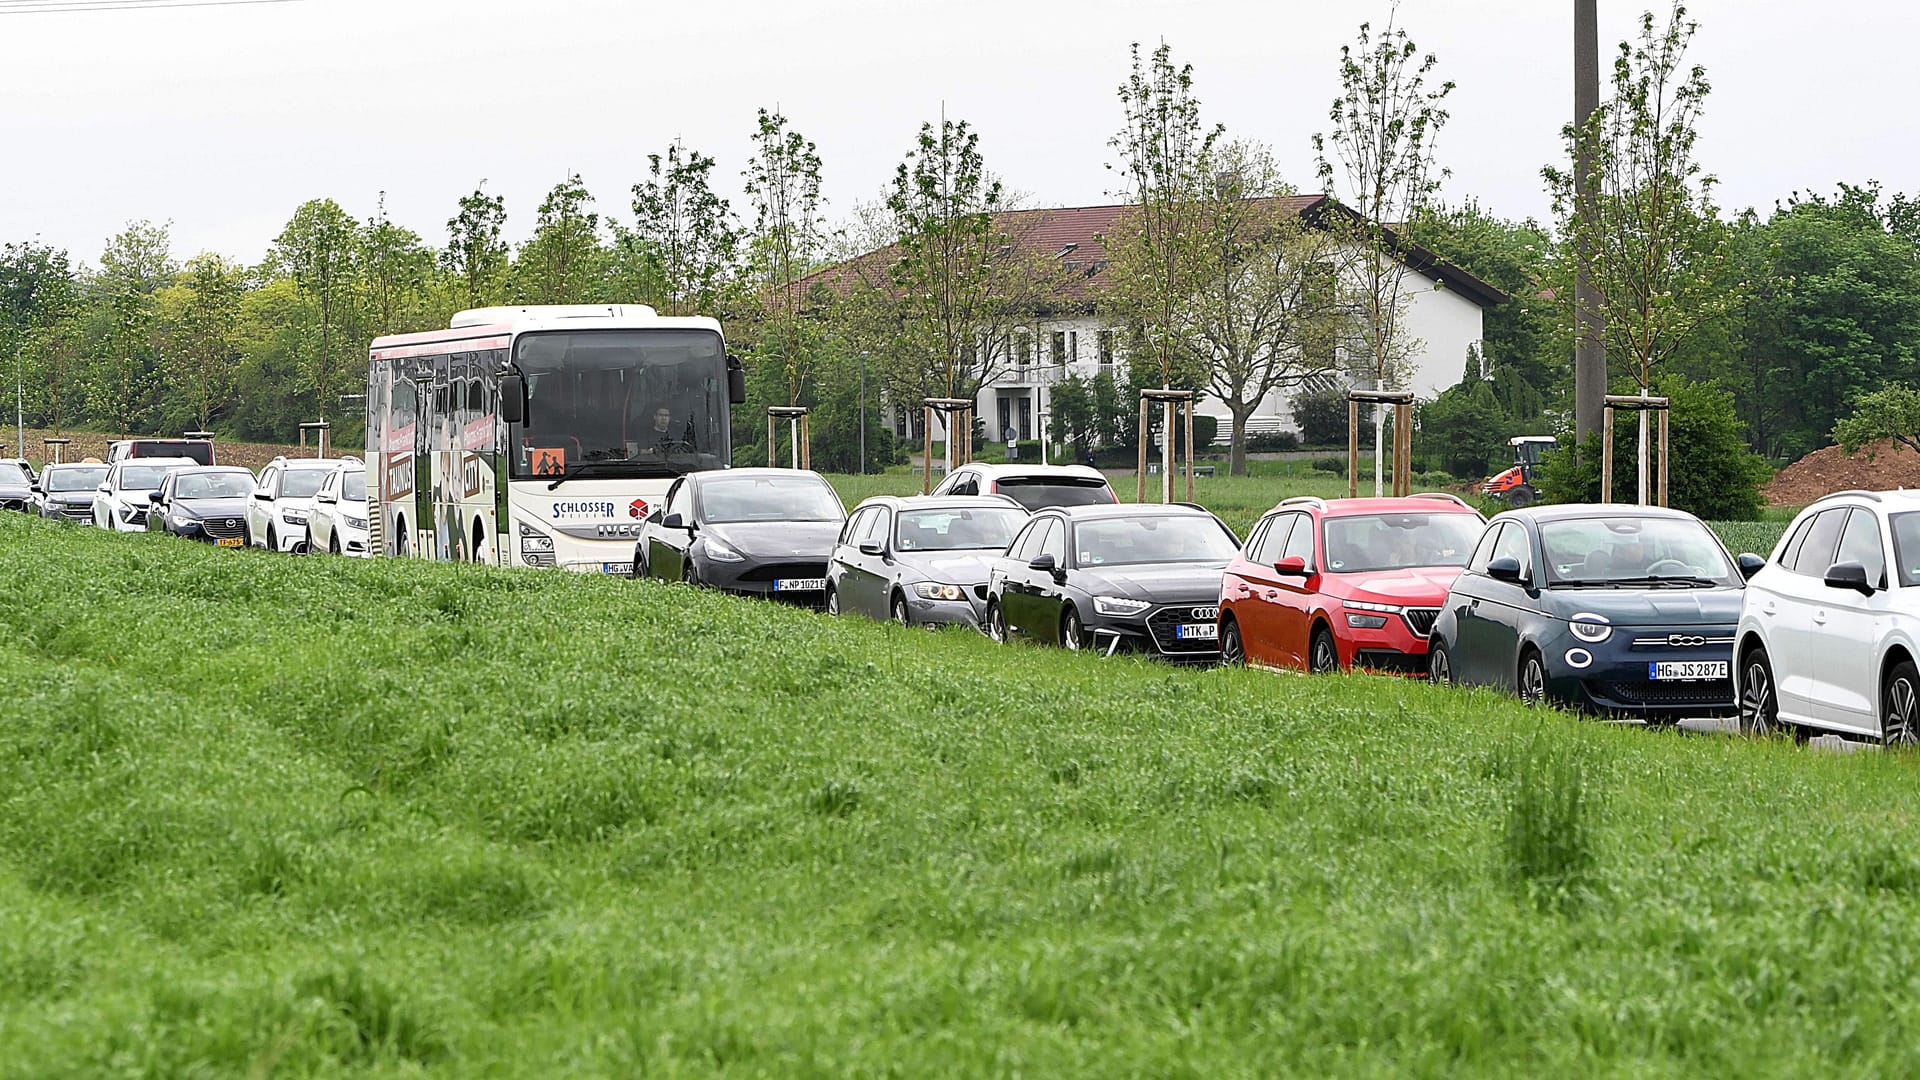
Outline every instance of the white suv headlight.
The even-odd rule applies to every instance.
[[[1570,617],[1569,624],[1570,630],[1576,638],[1584,642],[1593,643],[1603,642],[1609,638],[1613,630],[1609,619],[1605,616],[1588,612],[1579,612]]]
[[[1132,598],[1113,596],[1096,596],[1093,602],[1096,613],[1109,616],[1130,616],[1139,614],[1152,606],[1150,602]]]
[[[286,524],[305,525],[308,520],[308,511],[292,508],[285,508],[281,514],[282,519]]]
[[[952,584],[928,582],[914,584],[914,590],[917,595],[926,599],[957,601],[967,598],[963,587]]]

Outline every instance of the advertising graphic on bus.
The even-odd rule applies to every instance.
[[[631,568],[634,538],[676,476],[730,465],[729,407],[743,400],[743,373],[727,352],[719,323],[706,317],[660,317],[650,307],[581,305],[476,309],[454,316],[448,330],[378,338],[370,347],[367,437],[370,502],[370,549],[374,554],[619,573]]]

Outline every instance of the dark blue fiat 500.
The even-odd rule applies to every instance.
[[[1447,598],[1430,637],[1429,654],[1433,682],[1509,687],[1527,702],[1550,701],[1586,710],[1639,716],[1651,721],[1734,713],[1735,700],[1729,665],[1746,573],[1707,526],[1690,514],[1658,508],[1614,505],[1561,505],[1508,512],[1494,519]]]

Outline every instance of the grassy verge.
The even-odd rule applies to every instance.
[[[543,572],[275,557],[57,527],[6,515],[0,527],[0,1075],[911,1075],[1904,1074],[1920,1068],[1920,879],[1910,758],[1620,729],[1401,681],[1188,671],[904,630],[661,586]]]

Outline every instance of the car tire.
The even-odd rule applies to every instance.
[[[266,548],[269,552],[278,553],[279,551],[275,530],[273,526],[269,525],[266,536]]]
[[[331,555],[338,556],[342,554],[342,550],[338,538],[337,531],[330,532],[328,550]]]
[[[894,593],[890,607],[890,611],[893,621],[904,627],[909,627],[913,625],[909,608],[905,596],[899,593]]]
[[[1062,646],[1071,651],[1079,651],[1085,647],[1083,624],[1075,609],[1069,606],[1062,619],[1061,632]]]
[[[1785,728],[1778,717],[1778,694],[1768,655],[1764,647],[1756,647],[1741,659],[1738,685],[1738,727],[1741,734],[1755,738],[1763,738],[1777,734]]]
[[[829,584],[825,593],[825,613],[830,616],[838,616],[842,614],[838,590]]]
[[[1324,674],[1337,673],[1341,668],[1336,644],[1330,631],[1323,626],[1316,629],[1310,638],[1309,663],[1309,672],[1313,674]]]
[[[682,583],[690,587],[697,587],[701,584],[693,562],[690,556],[683,561],[683,568],[681,577]]]
[[[1005,644],[1011,639],[1003,611],[998,603],[990,600],[987,607],[986,620],[987,636],[996,643]]]
[[[1434,639],[1429,642],[1428,670],[1429,680],[1432,685],[1443,687],[1450,687],[1456,685],[1451,663],[1451,656],[1443,641]]]
[[[1228,667],[1245,667],[1247,662],[1242,635],[1235,619],[1227,618],[1221,630],[1221,665]]]
[[[1543,658],[1537,649],[1530,646],[1522,651],[1516,675],[1516,692],[1523,704],[1533,706],[1544,704],[1546,700],[1546,677]]]
[[[1903,661],[1893,666],[1882,692],[1882,745],[1889,749],[1911,749],[1920,744],[1920,671],[1912,661]]]

